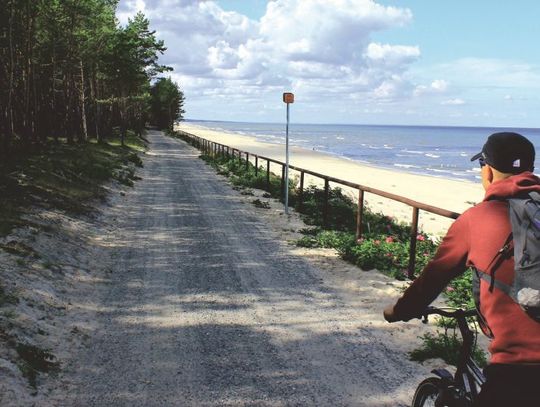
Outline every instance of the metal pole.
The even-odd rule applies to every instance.
[[[288,197],[289,175],[289,107],[289,103],[286,104],[287,108],[287,112],[286,131],[286,157],[285,178],[285,214],[288,214]]]

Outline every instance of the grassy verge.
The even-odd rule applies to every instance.
[[[48,145],[45,150],[26,154],[15,163],[0,163],[0,236],[6,235],[14,228],[28,223],[24,218],[30,207],[58,208],[72,214],[86,214],[92,212],[91,200],[104,199],[106,192],[103,186],[107,181],[114,179],[126,185],[132,185],[135,178],[135,166],[142,166],[142,162],[137,154],[145,149],[143,141],[132,134],[128,137],[126,146],[122,147],[119,142],[110,142],[104,145],[93,142],[69,145],[64,142]]]
[[[363,236],[358,242],[355,236],[357,212],[357,204],[339,188],[332,188],[329,192],[329,212],[325,226],[323,223],[323,211],[325,204],[324,190],[315,186],[310,186],[303,191],[302,202],[299,201],[299,192],[294,179],[289,186],[289,205],[295,208],[301,215],[305,223],[311,226],[303,231],[305,236],[297,242],[298,246],[331,248],[335,249],[343,259],[356,265],[364,270],[376,269],[399,280],[406,280],[409,257],[409,243],[412,227],[382,213],[375,213],[366,207],[363,214]],[[202,154],[201,158],[214,168],[218,173],[227,176],[236,187],[255,188],[267,191],[267,196],[282,200],[281,178],[271,172],[268,185],[266,168],[261,167],[256,171],[254,165],[243,160],[219,155],[212,156]],[[436,357],[441,358],[450,364],[455,364],[457,352],[461,343],[451,322],[447,320],[440,320],[439,325],[442,329],[435,334],[423,335],[421,348],[411,353],[411,359],[421,361]],[[454,280],[444,293],[449,306],[467,309],[473,307],[471,271]],[[416,237],[417,241],[415,275],[419,274],[436,252],[440,242],[432,240],[426,233],[420,232]],[[485,364],[485,353],[477,347],[474,352],[474,356],[478,363]],[[170,135],[192,143],[191,139],[178,132]],[[264,207],[264,203],[257,199],[253,204],[259,207]]]

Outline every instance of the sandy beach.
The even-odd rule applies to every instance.
[[[483,199],[483,187],[478,183],[412,174],[365,165],[332,155],[292,146],[290,150],[290,164],[298,167],[399,195],[419,202],[460,213]],[[245,151],[285,162],[285,148],[281,145],[261,142],[254,137],[216,131],[197,125],[182,122],[177,129]],[[412,207],[377,195],[366,193],[365,202],[373,212],[381,212],[400,221],[411,223]],[[419,225],[420,229],[436,237],[443,236],[453,220],[420,210]],[[321,184],[321,180],[306,176],[305,183]],[[282,170],[276,165],[272,169],[277,175]],[[291,170],[291,177],[298,176],[297,172]],[[351,196],[357,196],[356,192],[350,189]]]

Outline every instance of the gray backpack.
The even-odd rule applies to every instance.
[[[473,275],[473,294],[478,311],[480,310],[479,305],[480,278],[490,283],[490,293],[496,287],[511,297],[513,301],[520,305],[525,312],[536,321],[540,323],[540,194],[536,192],[531,192],[524,199],[516,198],[508,199],[510,219],[512,230],[503,246],[497,253],[488,266],[486,272],[480,272],[476,269]],[[511,257],[513,254],[515,275],[512,284],[508,285],[496,279],[496,272],[503,260]]]

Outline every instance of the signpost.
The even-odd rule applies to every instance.
[[[294,103],[294,93],[283,93],[283,102],[286,103],[286,163],[285,175],[284,190],[284,196],[285,214],[288,214],[288,198],[289,176],[289,105]]]

